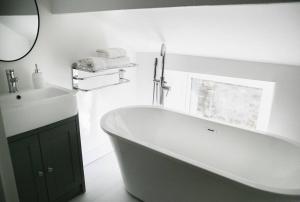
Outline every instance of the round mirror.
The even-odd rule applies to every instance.
[[[15,61],[20,59],[26,56],[32,49],[36,42],[38,36],[39,28],[39,17],[38,8],[36,0],[0,0],[0,61]]]

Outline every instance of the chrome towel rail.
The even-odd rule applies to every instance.
[[[137,66],[137,64],[133,63],[131,63],[127,65],[117,66],[111,67],[106,69],[102,69],[98,71],[94,71],[92,70],[90,71],[85,69],[81,69],[77,67],[77,66],[73,64],[72,67],[72,85],[73,89],[82,91],[87,92],[95,90],[97,90],[112,86],[118,85],[130,82],[130,80],[125,78],[124,75],[126,71],[124,68],[128,68]],[[109,76],[112,75],[116,75],[114,74],[118,74],[119,77],[119,81],[114,83],[103,85],[88,89],[86,88],[80,88],[79,85],[79,81],[82,81],[87,80],[92,78]],[[87,72],[93,74],[89,76],[81,77],[79,76],[79,71]],[[112,70],[114,69],[118,69],[118,71],[105,73],[101,74],[94,74],[96,73],[109,71],[107,70]]]

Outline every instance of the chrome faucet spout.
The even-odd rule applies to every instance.
[[[158,58],[155,58],[154,69],[153,87],[153,91],[152,104],[155,105],[159,105],[164,106],[164,100],[171,88],[170,86],[167,86],[167,81],[166,83],[164,75],[165,67],[166,49],[166,45],[162,43],[160,55],[161,57],[161,73],[160,80],[156,79],[156,74],[157,68]]]
[[[15,75],[15,73],[13,69],[7,69],[6,72],[7,79],[8,83],[9,93],[13,93],[18,92],[18,87],[17,82],[18,84],[18,79]]]

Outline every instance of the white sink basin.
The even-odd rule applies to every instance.
[[[74,116],[78,113],[76,100],[75,91],[70,90],[59,87],[53,86],[49,86],[49,87],[42,89],[25,91],[12,94],[6,94],[0,96],[0,119],[3,123],[5,135],[7,137],[22,133],[31,130]]]

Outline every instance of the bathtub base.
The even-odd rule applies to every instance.
[[[296,196],[292,196],[280,195],[267,192],[252,188],[223,177],[173,158],[167,156],[158,152],[147,148],[116,136],[109,136],[112,142],[118,159],[123,178],[127,191],[136,197],[146,202],[233,202],[300,202],[300,197]]]

